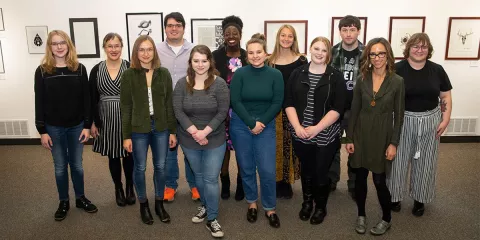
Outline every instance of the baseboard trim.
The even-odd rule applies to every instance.
[[[442,136],[440,140],[441,143],[480,143],[480,136]],[[40,139],[38,138],[19,138],[13,139],[0,139],[0,145],[40,145]],[[92,145],[93,143],[93,139],[91,139],[85,144],[88,145]],[[345,143],[345,138],[342,138],[342,143]]]

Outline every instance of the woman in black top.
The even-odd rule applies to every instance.
[[[91,121],[90,116],[90,98],[87,72],[85,66],[78,62],[76,51],[71,40],[66,33],[60,30],[52,30],[48,36],[45,55],[40,66],[35,71],[35,125],[41,137],[42,146],[51,151],[53,158],[56,182],[60,203],[55,215],[55,220],[60,221],[65,218],[70,207],[69,198],[68,166],[70,166],[76,201],[76,208],[83,208],[86,212],[93,213],[98,211],[97,207],[84,196],[84,179],[82,161],[83,143],[87,142],[90,136]]]
[[[247,55],[245,50],[241,48],[240,43],[242,36],[243,21],[239,17],[231,15],[225,18],[222,22],[222,27],[224,39],[224,45],[212,52],[216,68],[220,73],[220,77],[224,79],[229,87],[233,76],[233,75],[237,69],[247,65]],[[229,171],[230,151],[234,150],[233,147],[229,132],[229,126],[231,114],[231,107],[224,124],[226,124],[227,146],[221,172],[221,180],[222,184],[221,195],[221,199],[228,199],[230,196],[230,180]],[[237,177],[237,187],[235,195],[235,199],[238,201],[242,200],[245,196],[240,174],[238,172]]]
[[[120,79],[123,72],[130,66],[129,62],[121,58],[123,43],[121,36],[116,33],[108,33],[103,40],[103,46],[107,59],[94,66],[90,74],[90,89],[92,100],[92,113],[93,121],[91,129],[91,134],[94,138],[93,151],[109,157],[109,168],[115,187],[115,192],[116,202],[118,206],[133,205],[136,199],[133,187],[132,175],[133,171],[133,162],[132,155],[126,152],[122,146],[122,139],[120,109]],[[120,158],[123,158],[123,168],[126,180],[126,198],[121,179],[122,165]]]
[[[422,216],[424,212],[424,203],[430,203],[435,195],[436,170],[439,140],[449,123],[452,109],[451,84],[448,76],[443,67],[430,61],[433,50],[429,37],[424,33],[418,33],[411,36],[403,53],[406,59],[396,63],[396,73],[405,79],[405,110],[404,125],[401,136],[398,151],[398,155],[392,166],[392,172],[388,178],[388,185],[391,192],[393,211],[400,211],[401,207],[400,203],[406,191],[406,179],[410,163],[410,195],[414,200],[414,206],[411,213],[416,216]]]
[[[292,146],[292,141],[290,131],[291,127],[284,111],[281,111],[276,117],[276,139],[277,143],[276,158],[276,192],[277,198],[284,198],[289,199],[293,197],[292,185],[295,180],[300,178],[299,163],[298,159],[295,155]],[[273,52],[267,60],[269,65],[281,71],[285,85],[287,83],[291,73],[297,68],[307,63],[308,62],[307,58],[300,53],[298,45],[298,38],[295,30],[292,25],[285,24],[280,27],[277,33],[275,46]]]
[[[304,202],[299,213],[300,219],[305,221],[309,219],[311,224],[321,224],[327,214],[326,207],[330,189],[330,180],[328,176],[328,172],[337,150],[340,146],[340,124],[345,105],[346,89],[342,74],[329,65],[331,58],[331,43],[326,37],[317,37],[310,44],[311,62],[294,70],[288,81],[285,93],[284,105],[285,111],[294,131],[292,132],[294,149],[301,162],[301,169],[302,189]],[[312,216],[314,203],[315,201],[315,210]]]

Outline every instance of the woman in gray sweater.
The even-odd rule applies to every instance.
[[[197,45],[192,49],[188,63],[187,76],[177,82],[173,95],[173,102],[175,115],[180,124],[177,133],[178,139],[183,151],[186,156],[195,176],[195,180],[200,194],[202,206],[198,208],[198,213],[192,218],[192,222],[200,223],[207,217],[207,227],[213,237],[223,237],[223,232],[217,220],[219,199],[220,193],[218,183],[218,178],[221,169],[226,147],[225,121],[230,103],[230,96],[228,87],[225,81],[219,77],[210,49],[204,45]]]

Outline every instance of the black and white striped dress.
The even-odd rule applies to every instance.
[[[109,156],[113,158],[125,157],[127,152],[123,149],[122,128],[120,112],[120,79],[122,74],[128,67],[128,61],[123,60],[118,73],[115,79],[111,79],[110,75],[109,75],[105,61],[100,62],[99,64],[97,76],[97,90],[99,94],[98,110],[102,124],[101,128],[99,128],[99,136],[94,140],[93,149],[94,152],[100,153],[104,156]]]

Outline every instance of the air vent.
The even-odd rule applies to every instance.
[[[445,132],[445,135],[476,135],[476,129],[478,117],[466,117],[462,118],[451,118],[450,122]]]
[[[0,120],[0,138],[5,138],[26,137],[30,137],[28,130],[28,121],[26,120]]]

